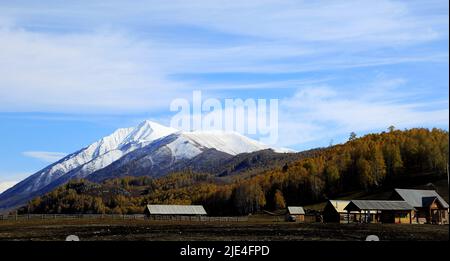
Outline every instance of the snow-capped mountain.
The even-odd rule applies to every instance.
[[[29,199],[29,195],[34,195],[39,191],[66,175],[70,174],[75,177],[85,177],[95,171],[105,167],[130,152],[147,145],[157,139],[176,132],[176,129],[170,128],[151,121],[144,121],[134,128],[122,128],[84,148],[71,154],[41,170],[20,182],[0,195],[0,209]]]
[[[205,132],[183,132],[149,121],[144,121],[136,127],[119,129],[113,133],[82,149],[65,157],[32,175],[0,195],[0,210],[19,205],[36,196],[43,194],[72,179],[79,178],[86,178],[98,181],[126,173],[128,175],[149,175],[158,176],[163,175],[171,170],[179,168],[188,161],[209,150],[213,150],[219,153],[210,153],[216,157],[225,158],[243,153],[247,153],[271,148],[261,143],[234,132],[211,131]],[[273,149],[277,152],[290,152],[282,149]],[[201,158],[208,158],[208,154]]]

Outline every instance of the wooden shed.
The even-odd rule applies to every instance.
[[[447,202],[434,190],[426,190],[404,189],[395,189],[395,190],[391,197],[393,199],[400,199],[405,201],[409,204],[415,208],[413,216],[413,222],[423,224],[423,223],[436,224],[449,224],[449,206]]]
[[[350,221],[353,221],[356,217],[355,215],[360,213],[358,212],[350,213],[353,215],[348,215],[347,210],[346,212],[345,208],[350,202],[350,200],[329,200],[325,206],[322,212],[323,216],[323,221],[326,223],[348,223],[350,218]]]
[[[305,212],[303,207],[299,206],[288,206],[287,209],[286,219],[287,221],[291,221],[292,219],[293,216],[294,218],[294,220],[298,222],[305,222]]]
[[[384,200],[352,200],[345,208],[349,216],[353,212],[359,212],[354,222],[365,223],[396,223],[400,224],[404,223],[411,224],[412,222],[412,216],[414,209],[411,205],[404,201]]]

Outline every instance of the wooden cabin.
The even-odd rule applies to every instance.
[[[449,224],[449,206],[447,202],[434,190],[425,190],[403,189],[395,189],[394,193],[392,194],[391,199],[398,200],[403,200],[407,202],[415,209],[413,216],[413,223],[417,223],[422,224],[426,223],[431,224]]]
[[[364,223],[387,223],[408,224],[412,224],[412,217],[414,212],[414,208],[405,201],[383,200],[352,200],[345,208],[349,216],[355,214],[353,213],[358,212],[353,222]],[[347,218],[348,222],[350,223],[350,218]]]
[[[286,221],[291,221],[295,220],[297,222],[305,222],[305,212],[302,206],[290,206],[288,207],[287,208]]]

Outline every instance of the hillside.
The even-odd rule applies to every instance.
[[[405,187],[422,185],[445,178],[448,159],[448,132],[440,129],[427,129],[417,128],[403,131],[397,130],[369,135],[359,138],[352,136],[350,140],[344,144],[298,154],[286,154],[284,159],[273,156],[270,152],[252,153],[228,159],[229,165],[223,164],[225,170],[233,166],[232,171],[221,176],[223,172],[219,166],[217,172],[202,173],[186,170],[163,177],[153,178],[146,176],[111,179],[96,183],[84,180],[72,181],[45,195],[32,200],[21,212],[44,213],[141,213],[145,205],[149,203],[182,204],[202,204],[212,215],[240,215],[265,210],[274,210],[283,208],[287,205],[309,205],[322,202],[329,198],[338,198],[347,195],[358,195],[362,197],[388,191],[394,187]]]

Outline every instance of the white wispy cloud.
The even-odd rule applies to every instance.
[[[66,153],[58,152],[38,151],[26,151],[22,153],[25,156],[37,159],[43,161],[43,162],[52,163],[62,158],[68,154]]]
[[[29,111],[41,110],[45,111],[90,112],[96,108],[98,112],[119,111],[126,112],[151,108],[159,108],[166,105],[170,95],[176,95],[177,83],[165,81],[161,73],[139,57],[145,56],[148,50],[119,34],[107,33],[72,35],[55,35],[29,32],[16,28],[0,28],[0,59],[3,61],[0,66],[0,72],[3,76],[0,80],[0,110]],[[159,99],[151,99],[157,91]],[[168,92],[159,92],[162,87]]]

